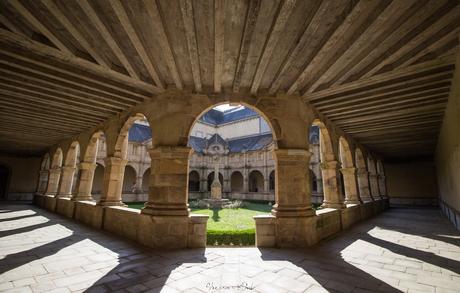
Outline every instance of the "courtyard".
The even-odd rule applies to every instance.
[[[0,291],[23,292],[192,292],[399,292],[458,292],[460,288],[460,235],[436,209],[395,208],[309,249],[215,248],[170,251],[149,249],[99,231],[29,205],[3,205],[0,210]]]

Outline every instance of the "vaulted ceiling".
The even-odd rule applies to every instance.
[[[285,92],[300,95],[337,126],[371,149],[389,158],[429,155],[433,153],[449,92],[460,31],[460,2],[456,0],[296,0],[145,0],[141,1],[127,0],[2,0],[0,4],[0,152],[38,153],[62,139],[72,136],[101,122],[172,87],[206,93],[237,92],[252,94]]]

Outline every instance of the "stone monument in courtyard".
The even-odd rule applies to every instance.
[[[230,200],[227,199],[222,199],[222,185],[219,180],[219,157],[224,154],[226,150],[219,145],[215,145],[211,144],[207,149],[207,153],[213,156],[214,166],[214,177],[213,181],[211,185],[211,197],[205,200],[210,204],[210,208],[223,208],[221,207]]]

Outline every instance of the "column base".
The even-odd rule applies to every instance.
[[[343,203],[346,205],[351,204],[360,204],[362,203],[358,200],[347,200]]]
[[[190,209],[188,208],[188,204],[166,204],[150,203],[146,203],[144,208],[141,211],[142,214],[150,215],[155,216],[188,216],[190,213]]]
[[[94,200],[91,195],[76,195],[72,197],[72,201],[94,201]]]
[[[279,204],[274,204],[271,212],[274,217],[281,218],[302,217],[308,217],[315,216],[316,214],[315,210],[310,206],[293,206],[285,205],[279,206]]]
[[[364,203],[368,202],[372,202],[375,200],[371,197],[361,197],[361,201]]]
[[[118,206],[127,207],[127,205],[120,201],[100,201],[95,205],[100,206],[104,206],[102,207],[109,206]]]
[[[342,209],[345,209],[346,207],[345,203],[337,203],[327,202],[323,202],[323,204],[321,206],[324,208]]]
[[[57,194],[56,197],[59,198],[71,198],[72,196],[72,194]]]

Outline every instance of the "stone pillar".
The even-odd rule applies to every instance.
[[[69,166],[65,166],[63,167],[62,168],[62,175],[59,192],[58,197],[70,198],[72,195],[72,185],[74,181],[74,176],[76,168],[74,167]]]
[[[149,199],[142,211],[143,214],[147,214],[155,216],[188,216],[189,212],[187,199],[188,199],[187,181],[188,179],[188,164],[189,154],[191,149],[189,147],[169,146],[162,146],[150,149],[150,155],[152,160],[151,173],[149,192]]]
[[[122,191],[123,183],[125,168],[127,164],[127,160],[115,157],[109,157],[105,159],[105,170],[103,182],[103,190],[101,198],[97,205],[108,206],[124,206],[122,199]]]
[[[49,170],[49,178],[47,187],[46,191],[46,195],[49,195],[56,196],[56,195],[58,191],[59,184],[61,173],[61,167],[56,167],[54,168]]]
[[[49,171],[47,170],[41,170],[39,173],[39,179],[37,191],[38,194],[43,194],[46,192],[47,188],[47,184],[49,175]]]
[[[276,218],[275,222],[276,228],[276,245],[280,247],[301,247],[311,245],[317,241],[316,236],[316,214],[311,205],[311,194],[309,176],[309,164],[311,153],[303,149],[279,149],[274,151],[276,165],[275,180],[275,193],[276,203],[273,207],[272,214]]]
[[[96,168],[96,163],[82,162],[79,166],[80,170],[79,183],[77,194],[73,198],[73,200],[78,201],[88,201],[93,200],[91,193],[93,184],[94,177],[94,173]]]
[[[378,177],[378,181],[379,193],[382,198],[386,198],[386,185],[385,176],[381,174],[379,174]]]
[[[262,190],[266,193],[269,193],[269,177],[266,176],[264,179],[264,190]]]
[[[358,204],[360,203],[358,193],[356,182],[356,169],[354,168],[342,168],[340,170],[343,176],[344,185],[345,193],[345,204]]]
[[[370,193],[368,174],[367,170],[364,168],[358,168],[357,171],[357,179],[359,191],[359,195],[362,202],[366,202],[373,201],[373,199]]]
[[[322,206],[328,208],[342,209],[346,207],[344,204],[339,191],[338,176],[339,176],[338,163],[337,161],[329,161],[327,162],[321,163],[321,167],[323,186],[324,200]]]
[[[377,174],[369,173],[369,181],[370,185],[371,195],[374,200],[380,198],[378,182],[377,176],[378,176]]]

